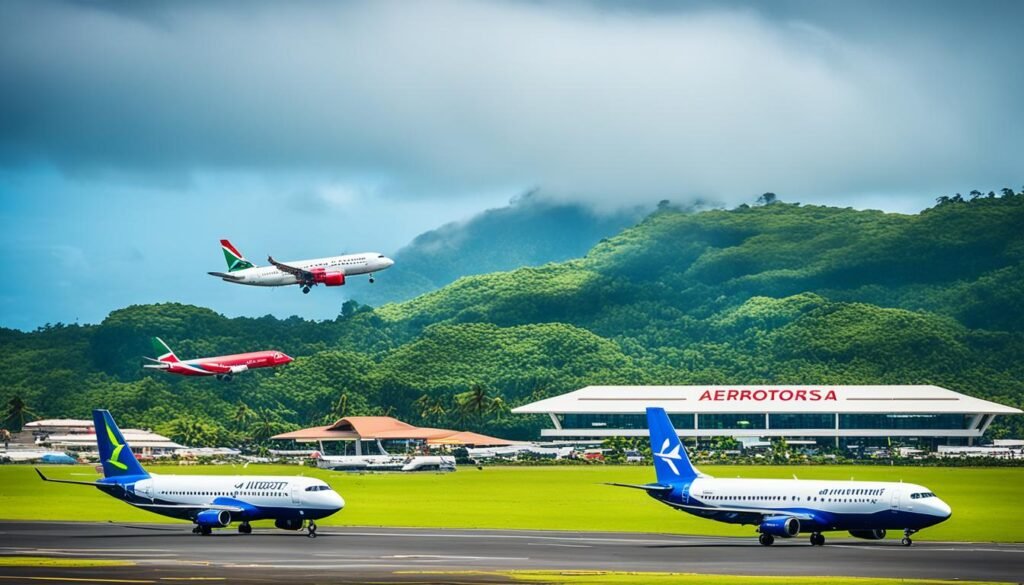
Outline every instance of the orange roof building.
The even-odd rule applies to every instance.
[[[424,441],[429,446],[455,445],[482,446],[506,446],[517,442],[471,432],[414,426],[391,417],[381,416],[353,416],[342,418],[331,425],[306,428],[273,436],[272,439],[289,440],[305,443],[321,443],[327,441],[355,441],[357,455],[361,454],[361,441],[406,440]]]

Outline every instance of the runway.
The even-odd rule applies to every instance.
[[[879,576],[1019,582],[1024,574],[1024,544],[916,542],[907,549],[896,539],[875,542],[830,536],[825,547],[810,547],[805,537],[777,541],[771,548],[758,545],[752,532],[750,538],[699,537],[661,534],[335,527],[321,527],[318,538],[272,529],[256,529],[252,535],[241,535],[231,528],[206,537],[191,534],[190,524],[159,525],[31,522],[0,522],[0,555],[42,556],[69,559],[116,559],[134,563],[123,567],[0,567],[0,583],[31,579],[150,582],[227,578],[231,583],[304,582],[360,583],[365,582],[418,582],[479,583],[509,582],[506,577],[481,575],[438,576],[441,571],[565,570],[651,571],[719,574]]]

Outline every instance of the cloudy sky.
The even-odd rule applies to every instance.
[[[229,286],[204,274],[222,267],[217,239],[228,236],[251,258],[299,258],[351,251],[395,251],[419,232],[503,203],[537,185],[550,197],[586,202],[599,209],[699,197],[731,206],[771,189],[785,200],[913,212],[930,204],[938,194],[1023,184],[1024,84],[1024,2],[577,2],[475,1],[319,3],[197,2],[112,3],[9,0],[0,4],[0,255],[7,273],[0,287],[0,326],[30,329],[46,322],[98,322],[111,310],[128,304],[174,300],[208,306],[227,314],[334,317],[345,292],[319,290],[305,298],[294,289],[266,290]]]

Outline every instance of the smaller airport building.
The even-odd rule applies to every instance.
[[[884,446],[891,440],[934,448],[940,445],[970,445],[984,434],[997,416],[1019,414],[1022,410],[930,385],[806,386],[759,385],[755,386],[589,386],[576,391],[517,407],[511,411],[518,414],[547,414],[553,426],[542,430],[542,438],[568,440],[591,440],[614,436],[644,436],[648,435],[645,414],[646,407],[664,407],[681,437],[709,438],[728,436],[746,442],[784,437],[788,440],[834,446]]]
[[[512,445],[516,442],[471,432],[414,426],[391,417],[381,416],[352,416],[340,419],[331,425],[307,428],[272,436],[274,440],[317,444],[321,453],[362,455],[383,452],[385,443],[419,444],[428,447],[449,447],[466,446],[487,447]]]

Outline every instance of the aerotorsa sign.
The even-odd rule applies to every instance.
[[[702,401],[714,401],[718,402],[733,401],[787,401],[805,402],[828,401],[837,401],[835,390],[809,389],[718,389],[716,390],[705,390],[697,400]]]

